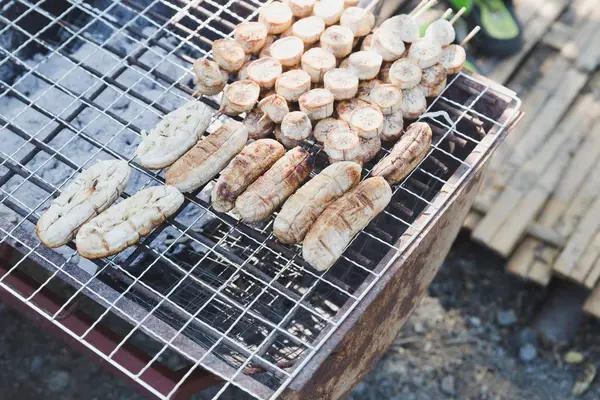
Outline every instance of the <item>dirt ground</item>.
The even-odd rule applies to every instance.
[[[461,236],[424,299],[393,346],[375,368],[348,396],[347,400],[476,399],[570,399],[573,385],[589,364],[597,364],[600,352],[600,324],[594,319],[585,320],[573,342],[557,346],[548,346],[528,326],[546,296],[545,290],[512,277],[503,271],[501,260]],[[28,320],[3,306],[0,312],[0,399],[139,399],[143,397],[93,363],[73,352],[59,341],[41,331]],[[565,352],[575,349],[584,356],[584,361],[576,365],[562,362]],[[600,397],[600,385],[594,381],[580,399],[596,399]],[[247,398],[239,392],[229,390],[223,398],[236,399]],[[212,390],[194,397],[201,399],[211,398]]]

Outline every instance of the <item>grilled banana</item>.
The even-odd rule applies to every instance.
[[[354,237],[363,229],[389,204],[392,194],[390,186],[383,178],[376,177],[367,179],[331,204],[320,216],[312,226],[306,235],[303,242],[303,257],[311,266],[320,271],[324,271],[330,268],[338,259]]]
[[[166,172],[166,183],[175,187],[182,192],[190,192],[202,186],[219,173],[229,162],[232,158],[242,150],[248,139],[248,135],[246,127],[242,123],[235,121],[227,123],[198,143],[169,168]]]
[[[228,79],[228,75],[226,71],[221,70],[216,62],[205,59],[196,59],[193,64],[193,70],[196,76],[195,81],[199,92],[204,95],[210,96],[215,95],[222,91],[226,84]]]
[[[263,221],[269,217],[302,183],[309,175],[313,168],[314,160],[307,151],[299,147],[296,147],[288,152],[281,158],[265,173],[252,184],[248,188],[244,193],[237,198],[235,208],[243,221],[252,223]]]
[[[211,199],[213,208],[219,212],[226,212],[234,208],[236,198],[247,189],[251,184],[274,164],[279,159],[285,154],[284,146],[272,139],[260,139],[246,146],[229,164],[221,173],[213,189]]]
[[[267,117],[265,117],[263,112],[258,108],[253,108],[246,116],[243,122],[248,131],[248,139],[259,139],[264,138],[272,134],[275,127],[275,123]]]
[[[432,139],[432,131],[428,124],[420,122],[416,122],[407,127],[406,132],[394,146],[388,155],[381,160],[372,170],[372,175],[382,177],[391,185],[398,183],[408,175],[423,159],[430,148]]]
[[[329,166],[304,185],[285,202],[274,222],[273,229],[274,234],[280,242],[288,244],[300,243],[313,223],[329,205],[353,187],[359,182],[361,174],[361,168],[359,164],[352,162],[340,162]]]

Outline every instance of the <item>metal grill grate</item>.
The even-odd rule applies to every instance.
[[[32,1],[0,1],[0,91],[0,217],[0,238],[20,251],[12,269],[0,277],[0,285],[161,399],[169,397],[198,366],[208,370],[227,381],[219,395],[231,384],[259,398],[275,397],[281,393],[441,207],[452,193],[479,162],[479,157],[510,124],[511,116],[498,123],[506,108],[517,110],[521,102],[500,89],[466,74],[457,75],[421,118],[433,127],[435,138],[430,154],[408,178],[394,188],[393,202],[353,241],[340,260],[326,273],[317,273],[300,258],[300,247],[277,244],[272,234],[273,217],[259,226],[246,226],[230,215],[215,213],[207,203],[206,189],[187,196],[183,209],[141,242],[118,255],[92,263],[77,256],[73,243],[55,251],[44,248],[34,236],[37,219],[70,178],[99,159],[127,159],[134,171],[124,194],[126,198],[144,187],[164,183],[164,171],[152,172],[137,166],[134,155],[142,130],[150,130],[163,115],[184,104],[192,93],[191,59],[208,56],[213,40],[229,35],[237,22],[255,17],[262,3],[256,0],[206,0]],[[179,354],[191,368],[171,393],[163,393],[143,378],[145,371],[169,352]],[[124,368],[115,356],[120,348],[141,332],[159,344],[150,363],[137,372]],[[129,324],[125,339],[109,352],[97,349],[86,339],[96,326],[109,320],[114,313]],[[76,305],[81,293],[103,306],[87,332],[75,333],[62,324],[60,316]],[[26,267],[26,259],[33,259],[47,271],[35,293],[26,296],[5,282],[8,275]],[[59,310],[51,314],[36,303],[36,293],[58,281],[69,283],[71,290],[62,293],[66,300]],[[316,144],[305,143],[317,156],[315,174],[327,164]],[[227,117],[219,117],[208,130],[213,132]],[[499,92],[507,99],[503,107],[497,105]],[[216,99],[201,99],[217,109]],[[366,165],[364,177],[375,163]],[[374,162],[386,154],[385,148]]]

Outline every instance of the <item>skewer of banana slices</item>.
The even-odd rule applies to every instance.
[[[466,10],[463,6],[449,21],[445,19],[452,14],[452,8],[447,9],[440,19],[436,20],[428,26],[424,36],[438,42],[442,46],[446,46],[452,44],[456,37],[456,33],[454,29],[453,24],[463,15]]]
[[[461,71],[466,60],[466,53],[464,47],[479,31],[481,27],[476,26],[465,38],[458,46],[453,44],[446,46],[442,49],[442,59],[441,61],[447,71],[448,75],[455,75]]]

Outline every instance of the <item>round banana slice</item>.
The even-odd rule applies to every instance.
[[[414,61],[404,58],[394,62],[389,71],[389,81],[401,89],[410,89],[415,87],[421,82],[422,74],[422,70]]]
[[[336,24],[339,20],[344,10],[344,0],[322,0],[317,2],[314,6],[313,11],[313,15],[321,18],[325,23],[328,26]]]
[[[351,114],[349,124],[352,130],[357,133],[360,137],[368,139],[378,136],[383,126],[384,117],[380,110],[375,106],[369,104],[369,105],[355,109]]]
[[[302,69],[308,73],[313,83],[322,82],[326,72],[333,70],[336,66],[336,57],[331,53],[321,48],[312,48],[302,55],[301,62]]]
[[[343,100],[352,98],[357,94],[359,80],[357,75],[353,70],[347,69],[337,68],[325,73],[324,80],[325,88],[331,92],[336,100]]]
[[[404,118],[409,119],[416,119],[422,115],[426,110],[427,106],[426,99],[421,88],[417,85],[415,88],[403,90],[403,99],[401,108],[402,112]]]
[[[441,46],[445,46],[449,45],[453,43],[456,37],[456,33],[454,28],[452,24],[447,20],[443,19],[438,19],[429,25],[426,30],[425,35],[426,38],[431,39],[435,41]]]
[[[302,40],[305,45],[310,45],[318,42],[321,35],[325,29],[325,25],[324,21],[320,18],[316,16],[312,16],[307,18],[301,19],[295,22],[292,26],[292,32],[293,36],[297,37]]]
[[[439,92],[439,88],[442,83],[444,83],[444,88],[447,76],[447,72],[443,64],[439,63],[433,66],[423,70],[422,77],[420,84],[424,91],[425,97],[434,97]]]
[[[305,139],[309,137],[312,131],[312,125],[309,118],[304,112],[299,111],[296,111],[286,114],[281,123],[281,130],[283,135],[287,138],[300,141]]]
[[[414,61],[420,68],[425,69],[430,67],[438,63],[442,60],[442,47],[436,42],[427,38],[423,38],[413,43],[412,44],[408,52],[408,58]]]
[[[445,77],[444,80],[438,84],[434,86],[430,87],[422,86],[424,85],[419,85],[419,86],[423,92],[423,94],[427,97],[436,97],[440,95],[444,90],[448,81]]]
[[[341,120],[334,118],[326,118],[319,121],[315,126],[313,130],[313,135],[316,141],[323,145],[328,134],[333,131],[338,130],[349,130],[349,125],[345,122]]]
[[[262,49],[266,41],[268,32],[266,27],[262,23],[256,22],[244,22],[239,24],[238,24],[234,30],[234,38],[241,46],[247,54],[256,54]]]
[[[401,109],[402,101],[403,97],[401,89],[392,84],[382,84],[375,87],[370,93],[371,103],[378,107],[384,115],[390,114]]]
[[[402,112],[403,111],[399,110],[384,116],[383,127],[380,134],[381,141],[391,141],[395,142],[402,136],[403,130],[403,117]]]
[[[377,154],[381,148],[381,140],[379,136],[368,139],[362,138],[359,139],[359,149],[358,160],[363,164],[364,164],[374,159]]]
[[[274,35],[268,35],[266,39],[265,43],[259,54],[259,58],[271,57],[270,48],[270,47],[275,40],[275,39]]]
[[[324,150],[329,157],[330,162],[349,161],[357,161],[360,153],[359,138],[356,133],[345,129],[339,129],[330,132],[325,139]]]
[[[375,17],[371,12],[359,7],[348,7],[343,12],[340,19],[340,25],[349,28],[353,33],[355,37],[360,37],[369,34],[375,23]]]
[[[372,43],[374,35],[375,34],[368,34],[368,35],[364,37],[360,50],[365,51],[373,50],[372,49]]]
[[[353,69],[361,80],[370,80],[375,78],[379,73],[382,63],[382,56],[373,51],[358,51],[350,55],[348,59],[348,68]]]
[[[295,17],[301,18],[305,18],[311,15],[314,7],[317,1],[315,0],[283,0],[283,3],[287,5],[290,9],[292,13]]]
[[[382,26],[374,34],[371,45],[371,50],[380,54],[384,61],[390,62],[399,59],[404,53],[406,48],[403,42],[393,29],[386,29]]]
[[[272,57],[280,61],[281,65],[284,67],[293,67],[299,64],[304,51],[304,44],[301,39],[294,36],[290,36],[285,38],[277,40],[271,45],[270,52]]]
[[[338,102],[336,106],[336,113],[339,119],[349,124],[351,114],[355,109],[369,105],[369,103],[365,101],[356,98],[352,98],[354,99],[345,100]]]
[[[236,72],[241,68],[246,61],[246,54],[243,48],[237,41],[228,39],[219,39],[214,41],[212,49],[214,61],[224,70],[230,72]]]
[[[264,5],[259,13],[258,22],[263,24],[267,29],[269,34],[279,34],[285,31],[292,25],[293,17],[292,11],[287,5],[277,1]]]
[[[238,115],[253,108],[257,101],[260,93],[260,87],[254,82],[250,80],[240,80],[226,86],[223,93],[220,111],[228,115]]]
[[[420,32],[418,23],[411,15],[401,14],[390,18],[380,24],[380,29],[383,28],[393,31],[393,34],[405,43],[412,43],[416,41],[420,38]]]
[[[309,74],[302,70],[290,70],[279,76],[276,80],[275,87],[276,93],[284,97],[287,101],[292,102],[298,101],[301,95],[311,89],[311,80]]]
[[[193,64],[193,70],[196,76],[195,80],[198,90],[201,94],[210,96],[215,95],[222,91],[228,79],[228,75],[226,71],[221,70],[216,62],[205,59],[196,59]]]
[[[263,113],[275,123],[281,123],[285,115],[289,113],[289,110],[287,102],[283,97],[277,94],[273,94],[262,99],[258,104],[258,106]]]
[[[337,25],[328,27],[321,35],[320,40],[320,47],[331,52],[336,58],[342,58],[347,56],[352,52],[354,36],[352,32],[349,28]]]
[[[359,83],[358,92],[357,90],[356,98],[367,102],[371,102],[370,94],[374,87],[380,84],[383,84],[383,82],[377,79],[370,80],[366,80]]]
[[[248,139],[261,139],[269,136],[272,134],[275,127],[275,123],[267,117],[265,117],[264,113],[258,108],[253,108],[246,116],[243,122],[248,131]]]
[[[391,62],[383,62],[381,68],[380,67],[379,79],[384,83],[391,83],[390,76],[389,77],[391,66],[394,64]]]
[[[299,99],[299,104],[300,110],[306,114],[312,121],[323,119],[332,115],[334,107],[334,97],[330,91],[326,89],[313,89],[301,95]]]
[[[263,88],[272,88],[275,84],[276,79],[282,74],[282,65],[276,58],[270,57],[266,57],[251,62],[247,67],[248,79],[252,80]]]
[[[296,140],[289,138],[282,134],[281,128],[278,124],[275,129],[274,133],[276,140],[282,144],[286,149],[291,149],[296,147],[300,145],[302,141],[300,140]]]
[[[453,75],[457,74],[461,71],[466,60],[466,53],[463,47],[458,45],[450,45],[442,48],[442,63],[446,69],[448,75]]]

